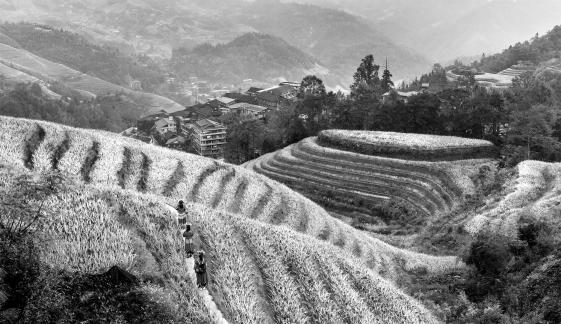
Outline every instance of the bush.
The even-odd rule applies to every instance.
[[[488,276],[497,277],[504,273],[512,256],[509,248],[508,239],[497,234],[485,233],[478,236],[469,249],[467,257],[463,258],[466,264],[475,266],[478,273],[484,276]]]

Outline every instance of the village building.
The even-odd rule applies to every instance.
[[[276,86],[261,90],[257,92],[256,96],[258,105],[273,109],[279,109],[283,105],[288,104],[296,99],[300,85],[296,83],[290,82],[284,82]]]
[[[154,123],[153,130],[161,135],[164,135],[168,133],[172,133],[177,131],[177,124],[173,116],[169,116],[168,118],[158,120]]]
[[[399,91],[392,90],[387,92],[382,95],[383,101],[385,103],[389,102],[392,98],[392,95],[397,97],[397,98],[405,103],[408,103],[409,99],[414,96],[418,95],[422,92],[416,91],[403,92]]]
[[[191,124],[188,128],[190,132],[193,148],[196,153],[202,156],[218,159],[222,159],[224,156],[224,148],[226,144],[226,128],[223,124],[207,119],[200,119]]]
[[[232,112],[235,112],[239,114],[239,115],[246,116],[250,117],[254,119],[261,119],[265,118],[265,114],[269,109],[265,107],[262,106],[245,103],[239,103],[232,105],[230,108]]]
[[[184,150],[187,142],[187,139],[183,136],[178,135],[178,136],[173,137],[166,141],[165,146],[172,149],[180,150]]]
[[[257,100],[256,95],[250,95],[246,93],[231,92],[224,95],[224,97],[229,97],[227,98],[235,99],[235,102],[238,103],[243,102],[251,104],[257,104]]]
[[[236,103],[236,100],[228,97],[222,97],[209,101],[208,103],[212,108],[220,110],[222,114],[226,114],[226,113],[230,112],[230,106]]]
[[[265,90],[262,88],[255,87],[251,87],[244,93],[246,94],[255,97],[259,91]]]

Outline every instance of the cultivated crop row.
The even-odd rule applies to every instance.
[[[25,161],[30,157],[40,165],[49,166],[49,161],[58,160],[57,169],[67,176],[87,184],[119,189],[124,188],[168,197],[173,205],[179,200],[203,202],[211,208],[215,206],[237,214],[301,231],[345,249],[351,256],[358,250],[366,251],[371,247],[375,253],[387,254],[387,260],[409,258],[413,259],[398,261],[406,265],[413,263],[432,269],[433,259],[419,254],[398,254],[399,249],[378,250],[379,241],[372,238],[354,239],[361,234],[347,225],[330,217],[327,212],[308,200],[276,182],[247,170],[191,155],[152,146],[104,132],[78,130],[49,123],[10,118],[0,118],[0,150],[7,153],[0,157],[0,162],[26,167]],[[361,257],[366,261],[369,256],[364,253]],[[447,259],[443,264],[450,264]],[[27,168],[34,169],[30,164]],[[45,136],[39,136],[43,131]]]
[[[561,164],[555,164],[536,161],[524,161],[517,166],[518,170],[518,176],[514,185],[514,190],[505,195],[493,208],[478,213],[465,223],[464,228],[474,235],[484,230],[490,230],[513,238],[517,238],[519,221],[522,216],[537,216],[540,220],[549,222],[558,223],[558,214],[560,210],[561,200],[559,193],[561,189]]]
[[[358,172],[354,172],[348,168],[341,168],[318,165],[312,162],[308,163],[290,155],[290,150],[286,149],[277,152],[274,159],[267,161],[271,166],[281,169],[283,172],[287,171],[297,173],[304,175],[315,175],[320,178],[333,181],[347,188],[352,188],[360,191],[373,193],[378,195],[382,193],[387,196],[395,197],[399,197],[420,209],[428,214],[435,213],[439,211],[446,211],[445,205],[429,190],[406,179],[394,177],[381,177],[362,174]]]

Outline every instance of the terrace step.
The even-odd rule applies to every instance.
[[[360,170],[356,170],[347,166],[339,165],[327,160],[321,160],[320,164],[312,157],[308,160],[307,154],[300,154],[294,146],[290,150],[291,156],[290,160],[280,154],[276,156],[277,160],[302,166],[336,175],[340,175],[346,178],[352,178],[352,181],[377,183],[384,182],[388,183],[389,187],[400,190],[404,190],[414,195],[422,194],[422,198],[429,198],[432,204],[436,205],[438,210],[447,211],[452,207],[447,202],[445,197],[434,191],[430,184],[421,181],[417,182],[407,177],[387,175],[383,172],[369,172]],[[398,187],[394,183],[399,185]]]
[[[443,194],[451,195],[454,199],[462,195],[462,191],[451,180],[448,174],[440,170],[435,170],[414,161],[409,161],[372,156],[363,155],[344,151],[339,151],[333,152],[333,149],[323,147],[317,144],[316,139],[306,139],[294,145],[298,151],[312,156],[317,159],[322,159],[321,163],[328,161],[335,164],[344,162],[344,167],[351,167],[355,169],[363,170],[373,172],[382,172],[389,175],[401,176],[413,179],[418,179],[428,183]]]
[[[342,188],[351,188],[360,192],[379,194],[384,193],[385,196],[399,197],[415,206],[426,214],[429,215],[438,210],[437,205],[431,201],[422,201],[425,197],[421,194],[412,190],[405,188],[400,188],[395,186],[390,183],[378,180],[373,180],[367,181],[359,179],[350,179],[343,174],[338,175],[331,173],[326,173],[305,167],[301,167],[294,163],[285,163],[279,160],[276,155],[274,158],[267,160],[270,166],[276,167],[282,170],[290,170],[290,172],[301,175],[302,177],[311,176],[317,176],[317,178],[336,184]],[[319,165],[315,167],[321,168]]]

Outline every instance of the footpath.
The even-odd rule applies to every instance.
[[[222,313],[214,301],[207,289],[199,290],[201,289],[196,288],[199,295],[200,295],[212,318],[214,323],[219,324],[228,324]],[[189,258],[185,258],[185,265],[189,275],[189,278],[193,284],[194,287],[197,287],[196,282],[196,274],[194,270],[194,257]],[[169,205],[166,205],[169,211],[175,216],[176,222],[179,227],[179,214],[175,208]],[[182,242],[184,242],[184,238],[181,237]],[[184,245],[183,243],[182,249]]]

